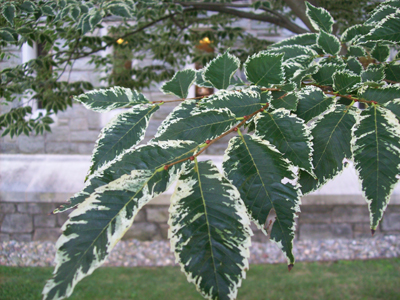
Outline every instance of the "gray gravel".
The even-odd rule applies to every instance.
[[[297,261],[327,261],[357,259],[388,258],[400,256],[400,236],[376,236],[378,237],[353,240],[346,239],[295,241],[294,246],[294,254]],[[127,267],[140,266],[164,266],[175,265],[175,260],[174,256],[170,251],[169,243],[166,241],[160,241],[142,242],[135,240],[129,241],[120,241],[115,248],[104,265],[107,266],[123,266]],[[55,243],[51,242],[26,242],[8,241],[0,243],[0,265],[15,266],[53,266],[55,251]],[[266,243],[259,243],[253,242],[250,251],[250,263],[254,264],[287,262],[285,258],[278,247],[274,244],[270,242]]]

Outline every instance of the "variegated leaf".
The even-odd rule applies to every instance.
[[[316,82],[317,84],[322,85],[333,85],[333,75],[336,71],[341,70],[343,70],[345,66],[343,65],[339,65],[332,63],[329,63],[321,65],[316,73],[312,75],[312,77]]]
[[[279,109],[272,112],[265,111],[264,113],[256,118],[256,129],[255,134],[263,139],[268,141],[278,149],[283,155],[286,158],[296,166],[312,174],[313,174],[313,167],[311,161],[312,150],[311,135],[303,120],[291,114],[289,110]]]
[[[89,175],[113,160],[117,156],[125,152],[132,147],[138,144],[144,137],[151,115],[159,109],[159,104],[147,107],[143,106],[136,106],[128,111],[118,115],[103,128],[94,148],[92,158],[92,163],[90,167],[88,175]]]
[[[361,43],[366,43],[370,41],[383,41],[396,44],[400,42],[400,12],[396,10],[396,13],[390,14],[385,18],[366,35],[358,40]]]
[[[204,80],[210,82],[215,88],[220,89],[226,89],[230,85],[230,81],[235,72],[237,71],[240,66],[240,60],[236,57],[227,52],[222,55],[219,55],[205,66],[203,76]]]
[[[361,72],[361,77],[363,82],[367,82],[380,83],[385,77],[384,71],[384,67],[381,65],[376,65],[372,64],[368,66],[367,69]]]
[[[181,266],[182,271],[186,274],[188,281],[194,283],[197,289],[205,298],[222,300],[231,299],[236,299],[238,289],[248,267],[248,262],[251,230],[250,223],[245,207],[236,188],[223,177],[211,161],[199,162],[195,161],[195,166],[188,167],[180,176],[174,193],[171,198],[170,217],[169,223],[170,227],[169,234],[171,241],[171,247],[176,256],[176,260]]]
[[[385,78],[394,82],[400,83],[400,64],[386,64],[385,67]]]
[[[363,67],[362,65],[357,58],[353,57],[351,57],[347,60],[346,64],[346,68],[345,69],[350,71],[357,75],[361,75],[362,70],[363,72]]]
[[[171,94],[175,95],[179,98],[185,99],[188,96],[190,86],[194,83],[196,78],[196,74],[195,70],[191,69],[187,69],[185,70],[176,72],[172,79],[165,83],[161,88],[162,91],[166,94]]]
[[[177,119],[172,119],[170,123],[156,133],[154,140],[156,141],[179,140],[190,140],[199,143],[203,143],[207,140],[210,140],[218,136],[228,130],[235,124],[237,123],[236,117],[232,112],[225,108],[224,109],[212,110],[206,110],[195,113],[185,118]]]
[[[396,8],[388,5],[380,5],[373,13],[369,18],[364,24],[369,25],[376,25],[382,20],[389,15],[396,12]]]
[[[324,94],[320,88],[313,86],[309,86],[302,89],[297,93],[299,100],[296,113],[298,117],[302,119],[306,122],[310,121],[314,118],[320,115],[325,111],[330,108],[334,101],[334,97],[328,97]]]
[[[130,165],[131,170],[119,178],[99,187],[69,215],[69,220],[62,226],[63,233],[57,242],[56,267],[53,278],[47,282],[43,292],[44,300],[57,299],[62,299],[69,296],[78,282],[103,264],[112,249],[133,223],[134,218],[141,207],[156,196],[165,191],[176,178],[181,164],[173,165],[168,171],[158,169],[163,166],[160,157],[151,157],[149,151],[142,151],[142,169],[135,169],[135,165]],[[171,141],[167,143],[159,143],[153,145],[163,157],[173,161],[182,154],[182,150],[186,151],[187,144],[176,141]],[[127,165],[131,161],[125,161]]]
[[[384,108],[373,105],[362,112],[360,120],[354,128],[354,137],[352,141],[352,148],[356,170],[360,179],[363,193],[368,203],[370,214],[370,225],[372,230],[376,230],[386,208],[395,185],[399,181],[398,177],[400,170],[400,125],[394,114],[390,111]]]
[[[345,71],[338,71],[334,73],[333,78],[333,87],[334,91],[338,93],[343,95],[355,90],[356,89],[361,86],[361,77],[356,74],[352,73],[354,72],[343,70]]]
[[[395,99],[400,98],[400,87],[395,85],[391,86],[390,84],[390,86],[380,87],[381,88],[368,87],[359,91],[358,96],[360,98],[369,101],[375,101],[380,104],[384,104],[390,101]]]
[[[316,44],[317,34],[315,33],[304,33],[306,34],[301,34],[295,35],[289,38],[287,38],[279,42],[275,43],[270,46],[270,48],[278,48],[282,46],[298,45],[303,46],[311,46]]]
[[[400,123],[400,98],[398,99],[396,99],[385,104],[384,107],[392,112],[396,117],[399,121]]]
[[[353,46],[355,45],[348,47],[348,49],[347,56],[352,57],[350,56],[357,57],[361,57],[366,56],[366,52],[364,48],[360,46]]]
[[[371,56],[380,62],[384,62],[388,59],[390,54],[390,50],[388,46],[386,45],[382,45],[378,43],[374,46],[374,47],[371,52]]]
[[[288,110],[295,111],[297,107],[298,100],[298,96],[296,92],[273,91],[272,91],[271,93],[272,97],[272,99],[270,102],[272,108],[276,109],[283,108]]]
[[[328,11],[321,7],[316,7],[306,1],[306,14],[315,30],[323,30],[329,33],[333,32],[332,31],[334,21],[332,17]]]
[[[202,69],[200,70],[196,70],[196,75],[195,84],[200,87],[213,88],[213,86],[210,82],[206,81],[205,81],[203,76],[204,70]]]
[[[244,64],[245,74],[248,80],[258,86],[264,87],[268,87],[273,84],[282,84],[284,81],[284,73],[282,64],[283,58],[283,54],[270,54],[261,52],[248,58]]]
[[[355,42],[358,38],[369,33],[374,27],[369,25],[358,24],[350,27],[345,30],[341,37],[341,41],[343,42],[347,42],[351,43]]]
[[[244,89],[240,91],[221,91],[209,97],[202,102],[199,106],[209,109],[215,109],[228,108],[232,113],[238,117],[241,117],[249,115],[262,107],[260,93],[253,89]]]
[[[14,26],[15,8],[14,4],[11,3],[13,2],[9,2],[8,4],[4,3],[4,5],[2,8],[2,14],[7,21],[12,25],[10,26]]]
[[[321,29],[317,39],[317,43],[318,45],[325,53],[330,54],[334,56],[337,55],[340,51],[341,47],[339,39],[335,36]]]
[[[86,93],[79,96],[74,97],[74,99],[80,102],[87,108],[97,112],[106,112],[114,109],[128,106],[133,105],[142,104],[146,104],[150,103],[148,99],[142,94],[130,89],[119,87],[114,87],[109,89],[101,89],[90,91]]]
[[[351,130],[355,123],[357,117],[355,109],[340,105],[332,106],[331,111],[327,113],[317,121],[312,129],[311,133],[313,137],[313,149],[314,149],[312,162],[314,167],[314,173],[318,179],[315,179],[306,172],[300,170],[300,183],[303,194],[309,193],[317,189],[331,179],[338,175],[343,168],[343,159],[347,158],[350,159],[352,155],[350,147],[351,135]]]
[[[83,190],[77,193],[69,199],[68,203],[57,208],[53,213],[59,213],[72,208],[85,201],[96,189],[105,185],[123,176],[128,174],[133,170],[147,169],[153,172],[162,166],[171,163],[176,160],[191,156],[197,147],[197,144],[189,141],[169,141],[167,142],[150,142],[146,145],[131,149],[117,157],[104,168],[94,173],[89,179]]]
[[[225,153],[223,167],[226,175],[231,182],[237,187],[244,202],[253,220],[262,231],[267,234],[265,227],[267,218],[271,211],[274,210],[276,214],[276,219],[272,227],[270,239],[277,244],[286,256],[289,264],[294,264],[294,257],[292,252],[295,229],[295,223],[296,213],[300,211],[299,207],[300,201],[300,193],[298,184],[294,185],[291,181],[296,178],[293,172],[292,167],[282,156],[270,143],[256,136],[243,135],[230,140],[229,145]]]
[[[284,54],[283,61],[286,61],[290,59],[295,59],[298,57],[304,58],[308,57],[307,58],[311,57],[312,58],[318,54],[312,49],[312,48],[299,45],[289,45],[285,46],[282,46],[278,48],[274,48],[261,52],[263,53],[274,54],[278,55],[282,53]]]

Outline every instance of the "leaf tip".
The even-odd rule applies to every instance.
[[[289,272],[293,269],[294,265],[295,264],[289,264],[288,266],[288,270]]]
[[[375,229],[371,229],[371,233],[373,237],[376,231]]]

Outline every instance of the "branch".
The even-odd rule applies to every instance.
[[[303,0],[283,0],[286,4],[286,5],[290,7],[291,11],[310,29],[311,32],[316,32],[316,31],[312,25],[306,14],[306,7],[304,2],[306,2]],[[311,3],[314,5],[317,3]],[[308,1],[311,2],[316,2],[314,1]]]
[[[299,34],[308,32],[307,30],[299,26],[292,22],[287,18],[275,17],[263,14],[257,14],[240,10],[233,9],[228,7],[228,5],[220,5],[223,4],[218,2],[216,6],[215,3],[187,2],[180,2],[179,1],[175,2],[185,7],[190,7],[196,10],[200,10],[211,11],[229,14],[235,16],[242,18],[270,23],[289,30],[295,33]]]

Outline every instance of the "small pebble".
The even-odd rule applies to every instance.
[[[329,240],[315,240],[295,241],[293,250],[296,261],[327,261],[381,258],[400,257],[400,236],[379,236],[354,240],[345,239]],[[113,250],[103,266],[121,266],[125,267],[146,266],[167,266],[176,265],[174,254],[170,252],[169,241],[150,241],[143,242],[135,240],[120,241]],[[36,266],[45,267],[54,265],[55,247],[55,243],[51,242],[27,242],[5,241],[0,243],[0,265],[11,266]],[[288,262],[277,245],[271,242],[263,243],[253,242],[250,248],[250,264],[278,263]]]

